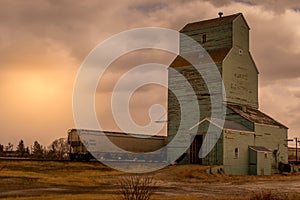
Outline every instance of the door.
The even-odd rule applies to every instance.
[[[203,139],[203,135],[196,135],[194,138],[194,139],[190,147],[190,163],[193,164],[202,164],[202,160],[203,159],[199,158],[199,153],[202,143]]]

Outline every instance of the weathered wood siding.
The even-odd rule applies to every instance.
[[[211,139],[210,140],[206,140],[206,142],[213,146],[213,148],[209,153],[209,154],[202,159],[202,164],[205,165],[222,165],[223,163],[223,141],[224,139],[223,135],[223,131],[218,127],[212,124],[207,121],[204,121],[198,128],[198,134],[204,135],[203,136],[203,142],[205,138],[209,133]],[[211,126],[210,131],[211,132],[207,132],[209,126]],[[202,149],[204,150],[205,153],[206,151],[206,149]]]
[[[168,147],[168,161],[171,162],[178,158],[178,152],[185,152],[188,148],[191,140],[190,135],[189,129],[198,122],[198,119],[193,119],[191,113],[195,112],[195,108],[193,106],[195,102],[187,102],[192,100],[192,98],[185,98],[188,96],[194,96],[195,92],[187,89],[184,84],[188,81],[182,80],[181,75],[185,76],[187,80],[192,79],[197,75],[195,71],[192,67],[184,67],[182,68],[176,68],[177,74],[173,71],[169,71],[168,76],[168,88],[169,86],[168,95],[168,142],[172,142]],[[179,138],[178,135],[175,143],[174,137],[178,134],[178,132],[183,134]],[[178,99],[182,100],[183,105],[180,106]],[[180,124],[183,119],[185,123]],[[180,110],[184,108],[184,112]],[[187,157],[184,161],[187,162]],[[173,93],[174,91],[177,96]]]
[[[233,27],[232,25],[233,31],[233,47],[236,47],[241,49],[248,53],[249,49],[249,30],[250,30],[243,16],[241,15],[240,14],[233,22]]]
[[[170,142],[174,137],[178,131],[182,131],[187,132],[185,136],[175,144],[170,146],[168,150],[170,160],[175,156],[171,155],[177,152],[175,151],[181,151],[190,139],[190,133],[189,129],[202,119],[211,116],[211,104],[213,103],[217,105],[215,110],[215,114],[220,114],[224,108],[222,105],[222,89],[221,80],[217,79],[215,73],[209,73],[209,68],[212,67],[209,63],[208,65],[201,66],[206,77],[209,82],[205,83],[202,77],[194,67],[190,66],[175,68],[178,74],[174,73],[169,73],[168,80],[169,88],[176,88],[176,92],[178,93],[176,98],[173,92],[169,90],[168,93],[168,141]],[[190,95],[196,95],[200,112],[200,116],[196,122],[195,119],[191,119],[190,115],[183,116],[181,110],[177,97],[180,99]],[[183,86],[182,80],[179,78],[179,74],[183,75],[192,87],[194,91],[187,91]],[[190,114],[191,113],[196,111],[193,108],[189,106],[190,101],[185,103],[185,109],[189,109]],[[185,121],[181,130],[179,130],[179,125],[181,120]],[[210,84],[211,88],[211,91],[208,91],[207,84]],[[221,65],[218,65],[219,73],[221,70]],[[212,95],[214,98],[211,99]]]
[[[287,138],[287,128],[254,123],[256,122],[238,112],[226,107],[224,102],[220,102],[221,97],[226,97],[227,104],[249,107],[257,111],[258,107],[258,71],[249,50],[249,28],[243,16],[239,14],[229,24],[228,20],[212,21],[205,21],[206,25],[196,24],[183,29],[184,33],[194,39],[204,47],[212,56],[222,77],[224,88],[222,88],[220,80],[216,79],[215,74],[211,74],[209,70],[213,66],[210,64],[202,65],[201,72],[207,76],[209,81],[205,83],[203,79],[193,67],[185,63],[183,66],[177,65],[173,67],[188,80],[195,92],[187,92],[177,74],[169,73],[168,79],[169,87],[175,88],[179,94],[179,99],[189,95],[196,94],[200,111],[200,119],[211,116],[211,104],[216,102],[219,106],[215,114],[221,113],[224,108],[226,111],[226,120],[233,121],[238,123],[248,128],[251,132],[232,131],[224,130],[216,145],[206,157],[202,159],[202,164],[223,164],[225,173],[230,174],[248,174],[249,170],[249,146],[262,146],[272,150],[271,159],[264,160],[263,154],[255,157],[261,166],[256,166],[255,173],[259,175],[258,168],[266,167],[265,174],[269,174],[268,168],[270,160],[272,164],[272,173],[277,173],[278,162],[287,163],[288,159]],[[177,132],[181,118],[189,119],[188,115],[182,115],[178,102],[172,92],[169,90],[168,101],[168,141],[171,141]],[[191,137],[188,129],[194,125],[193,118],[184,125],[186,132],[185,137],[170,148],[169,153],[170,157],[179,149],[183,147]],[[204,137],[208,134],[214,134],[214,131],[208,132],[208,123],[203,123],[198,128],[198,134],[202,134]],[[180,47],[180,51],[186,53],[191,53],[194,47],[187,45],[183,42]],[[235,148],[238,148],[238,157],[235,157]],[[187,155],[184,162],[189,162],[189,155]],[[208,91],[207,83],[211,86],[211,91]],[[191,113],[193,111],[192,107],[187,106]],[[215,102],[211,99],[218,99]],[[187,150],[187,154],[191,152]],[[188,104],[191,102],[184,102]]]
[[[248,149],[249,145],[252,146],[254,141],[254,135],[255,134],[236,131],[232,131],[224,130],[224,138],[223,153],[224,151],[223,165],[225,173],[228,174],[237,175],[248,174]],[[238,148],[238,157],[235,156],[235,149]]]
[[[272,169],[271,165],[272,159],[272,153],[270,152],[257,152],[257,175],[271,175],[272,173]]]
[[[272,153],[270,152],[258,151],[252,150],[254,149],[249,148],[249,175],[271,175],[272,173],[272,169],[271,165],[272,159]]]
[[[251,175],[257,175],[257,152],[252,149],[249,148],[249,165],[248,174]]]
[[[272,159],[272,167],[273,173],[277,173],[278,171],[278,163],[280,162],[287,163],[288,161],[288,154],[287,135],[287,129],[274,126],[259,124],[255,124],[255,134],[256,132],[257,136],[255,139],[255,145],[258,146],[263,146],[269,149],[273,152]]]
[[[230,103],[239,104],[249,106],[254,108],[258,108],[258,71],[249,51],[249,31],[247,25],[242,16],[240,16],[233,22],[233,46],[229,53],[223,62],[223,79],[225,87],[226,93],[227,102]]]
[[[195,30],[186,32],[183,33],[191,37],[202,45],[207,51],[220,48],[230,48],[232,45],[232,23],[227,23],[229,24],[224,24],[216,27],[212,27],[199,30]],[[203,38],[204,33],[206,36],[206,40],[204,43]]]

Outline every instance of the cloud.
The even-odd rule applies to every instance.
[[[1,96],[10,97],[1,99],[1,126],[3,132],[0,137],[1,141],[6,142],[20,139],[21,132],[28,141],[37,138],[45,143],[56,137],[66,136],[66,129],[73,125],[71,108],[73,84],[76,77],[76,71],[90,51],[98,44],[114,34],[133,28],[152,26],[169,28],[180,30],[186,23],[218,17],[217,12],[222,11],[226,15],[242,12],[251,27],[251,52],[260,72],[260,99],[261,109],[289,126],[294,135],[298,127],[295,123],[300,117],[297,113],[299,109],[299,84],[300,70],[298,63],[300,51],[299,47],[300,27],[299,23],[300,15],[298,1],[278,1],[264,0],[232,1],[228,0],[222,1],[193,1],[144,0],[136,1],[126,0],[117,2],[108,0],[100,1],[93,0],[89,1],[85,0],[76,2],[69,0],[56,1],[52,0],[44,1],[19,1],[1,0],[0,5],[0,84]],[[167,55],[144,52],[125,55],[114,62],[103,80],[103,87],[98,89],[96,96],[99,100],[98,110],[102,120],[106,121],[106,128],[113,126],[108,113],[110,103],[108,97],[119,77],[133,66],[148,62],[164,62]],[[132,110],[137,116],[140,108],[145,117],[137,120],[140,124],[146,123],[148,119],[146,110],[151,103],[162,103],[166,101],[160,93],[146,87],[136,93],[136,110]],[[23,87],[34,79],[33,85],[40,85],[45,91],[44,95],[51,97],[38,100],[38,88]],[[28,100],[23,106],[15,104],[24,98]],[[31,96],[26,95],[26,91],[34,91]],[[34,109],[34,104],[38,105],[38,109]],[[51,91],[57,94],[52,96]]]
[[[293,91],[293,96],[297,98],[300,98],[300,90],[295,90],[297,91]]]
[[[278,14],[279,13],[284,13],[285,11],[290,9],[297,10],[300,8],[300,4],[299,1],[295,0],[278,1],[270,0],[217,0],[213,1],[205,0],[203,1],[208,1],[212,3],[214,6],[218,7],[222,7],[231,5],[237,3],[241,3],[246,5],[249,6],[255,7],[260,6],[263,10],[267,11],[271,11]]]
[[[275,119],[289,127],[289,137],[297,136],[298,132],[296,131],[300,129],[300,122],[299,124],[300,116],[300,104],[299,97],[294,97],[298,95],[300,88],[300,79],[289,80],[288,79],[284,80],[280,80],[269,85],[260,88],[259,93],[260,105],[260,109],[269,114]]]
[[[148,3],[141,2],[141,3],[137,5],[137,4],[130,6],[129,7],[129,11],[130,9],[134,10],[137,10],[146,14],[149,13],[155,12],[159,10],[166,9],[164,8],[168,7],[168,4],[161,2],[157,2],[153,1],[151,2],[146,2]]]
[[[255,24],[251,30],[251,39],[252,53],[258,66],[260,73],[264,76],[263,83],[272,82],[281,79],[290,79],[300,77],[300,69],[298,63],[298,59],[300,55],[300,43],[299,39],[300,35],[300,26],[297,22],[300,18],[300,13],[296,13],[292,11],[288,11],[283,15],[276,15],[271,13],[261,12],[261,16],[257,16],[258,11],[253,11],[248,13],[251,24]]]

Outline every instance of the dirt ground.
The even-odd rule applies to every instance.
[[[118,178],[131,175],[108,168],[99,163],[54,162],[16,161],[0,161],[0,198],[5,199],[44,199],[117,199],[120,197],[119,192]],[[207,167],[196,165],[186,165],[182,166],[170,166],[161,170],[148,174],[138,176],[152,176],[155,183],[155,192],[152,199],[249,199],[253,194],[264,191],[268,191],[280,194],[285,194],[293,199],[300,199],[300,174],[295,174],[264,176],[242,176],[210,175],[205,172]]]

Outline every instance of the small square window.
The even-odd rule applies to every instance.
[[[265,158],[267,159],[268,157],[268,153],[264,153]]]

